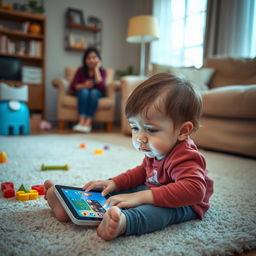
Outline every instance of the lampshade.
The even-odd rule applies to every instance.
[[[159,38],[159,34],[157,25],[157,21],[155,17],[150,15],[142,15],[138,16],[135,16],[129,19],[128,29],[127,36],[127,42],[132,43],[140,43],[143,41],[144,43],[149,42],[150,42]]]

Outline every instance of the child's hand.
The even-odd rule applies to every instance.
[[[120,194],[113,196],[112,196],[106,201],[105,205],[114,206],[116,206],[120,208],[130,208],[138,206],[144,204],[152,204],[154,203],[152,191],[150,190],[145,190],[143,191],[136,192],[134,193],[124,194]]]
[[[92,181],[88,183],[85,185],[84,185],[83,189],[87,191],[89,191],[95,187],[98,186],[104,187],[104,189],[102,191],[102,195],[105,196],[109,193],[114,191],[116,189],[116,185],[113,180],[101,180],[97,181]]]

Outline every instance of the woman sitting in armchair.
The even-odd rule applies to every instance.
[[[105,95],[106,87],[105,88],[106,76],[106,70],[101,67],[101,57],[99,51],[95,48],[88,48],[85,52],[83,58],[82,67],[78,68],[76,73],[70,86],[71,90],[76,96],[78,100],[79,122],[73,128],[74,131],[87,133],[91,131],[92,127],[92,119],[97,109],[99,99]]]

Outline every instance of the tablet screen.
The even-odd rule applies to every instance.
[[[62,197],[67,204],[67,205],[73,213],[75,215],[80,217],[79,219],[87,218],[92,219],[96,219],[103,218],[103,214],[107,211],[103,208],[103,206],[106,200],[106,198],[101,195],[101,192],[94,191],[90,191],[88,192],[78,188],[76,188],[65,186],[60,186],[56,185],[57,189],[60,193]]]

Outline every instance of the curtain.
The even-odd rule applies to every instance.
[[[256,53],[256,5],[255,0],[209,0],[207,7],[207,19],[204,46],[204,58],[215,56],[242,57],[254,57]]]
[[[202,65],[203,57],[203,48],[206,13],[206,6],[207,0],[153,0],[153,15],[158,19],[160,39],[151,43],[151,58],[150,62],[175,66],[195,66],[199,67]]]

